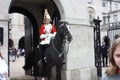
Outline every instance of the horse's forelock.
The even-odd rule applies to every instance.
[[[63,34],[65,32],[67,36],[68,33],[68,36],[71,36],[71,32],[70,27],[67,22],[60,22],[59,25],[59,30],[62,30]]]

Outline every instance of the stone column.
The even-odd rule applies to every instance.
[[[9,1],[7,0],[2,1],[4,0],[0,0],[0,28],[3,28],[3,46],[2,44],[1,51],[3,56],[8,63],[9,63],[8,60],[8,22],[9,18],[8,15],[8,11]],[[6,79],[9,80],[9,78]]]
[[[0,0],[0,28],[3,28],[3,44],[1,48],[1,51],[4,58],[8,61],[8,19],[9,21],[8,16],[8,7],[9,3],[8,5],[9,2],[5,0],[3,1],[4,0]]]
[[[73,40],[70,44],[69,48],[69,52],[66,57],[66,62],[67,62],[66,66],[63,67],[63,76],[66,76],[66,78],[61,79],[64,80],[97,80],[97,74],[96,69],[94,63],[95,62],[94,57],[94,42],[93,31],[93,27],[89,27],[85,25],[74,24],[70,24],[72,33],[73,33]]]

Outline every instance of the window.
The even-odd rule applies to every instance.
[[[105,7],[106,6],[106,2],[104,1],[102,1],[102,6]]]
[[[113,15],[113,19],[114,21],[118,21],[118,15],[116,14],[117,15]]]
[[[103,16],[103,24],[106,24],[106,16]]]
[[[91,25],[93,21],[93,16],[91,15],[89,15],[89,20]]]
[[[88,3],[92,3],[93,0],[88,0]]]
[[[114,4],[115,8],[114,10],[118,10],[118,4]]]

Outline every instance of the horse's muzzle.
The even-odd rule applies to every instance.
[[[67,38],[67,41],[70,43],[72,40],[73,39],[71,35],[70,37]]]

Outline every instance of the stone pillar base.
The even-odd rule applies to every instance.
[[[96,76],[97,72],[97,71],[95,67],[91,68],[81,69],[69,70],[71,71],[67,70],[69,71],[63,71],[62,76],[62,80],[97,80],[97,74]]]
[[[10,77],[8,77],[4,80],[10,80]]]

